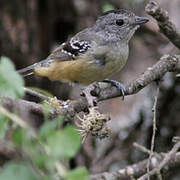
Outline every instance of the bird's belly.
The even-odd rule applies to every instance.
[[[64,82],[73,82],[78,83],[83,85],[87,85],[93,82],[97,81],[101,81],[103,80],[112,74],[113,74],[121,70],[125,63],[127,58],[123,59],[121,58],[120,60],[118,59],[111,61],[106,61],[108,62],[103,65],[97,64],[95,64],[90,61],[85,60],[63,61],[55,61],[51,63],[49,67],[38,67],[35,69],[35,73],[41,76],[45,76],[52,80],[56,80]]]

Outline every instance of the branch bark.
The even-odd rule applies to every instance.
[[[176,154],[179,154],[177,153],[176,153],[180,147],[180,142],[177,143],[176,143],[172,149],[165,155],[163,160],[154,168],[148,173],[139,178],[138,180],[145,180],[149,177],[147,176],[151,176],[161,171],[168,163],[173,163],[171,162],[170,161],[170,160],[173,161],[175,160],[171,160],[175,158]]]
[[[91,175],[90,179],[93,180],[116,180],[120,179],[123,180],[127,180],[131,178],[137,178],[141,176],[146,173],[146,164],[147,166],[148,159],[147,159],[145,160],[144,160],[135,164],[128,166],[115,172],[110,173],[108,172],[100,173],[102,174]],[[150,172],[152,176],[152,172],[153,170],[153,174],[157,173],[158,171],[164,168],[164,170],[169,170],[169,168],[174,167],[180,164],[180,152],[176,153],[176,150],[174,153],[174,146],[173,149],[168,153],[163,154],[163,155],[160,153],[155,156],[152,157],[150,165],[150,169],[154,169]],[[177,147],[177,146],[179,147],[178,145],[174,145]],[[166,169],[165,167],[169,166]],[[171,153],[173,150],[173,154]],[[167,159],[167,157],[171,157]],[[147,178],[147,174],[146,174],[146,178]],[[163,164],[163,166],[160,165]],[[161,167],[161,168],[158,167],[162,166]],[[167,163],[164,163],[165,162]]]
[[[172,23],[168,15],[168,12],[161,8],[158,3],[154,1],[150,1],[146,6],[145,9],[147,13],[157,20],[158,25],[160,29],[160,32],[162,32],[176,47],[180,49],[180,33],[177,29],[173,22]]]
[[[44,114],[43,105],[25,100],[21,99],[12,99],[14,98],[0,96],[0,104],[1,104],[7,109],[11,112],[12,112],[15,110],[18,114],[22,119],[29,122],[29,124],[36,128],[42,123],[41,119],[43,119]],[[62,100],[62,106],[61,104],[59,108],[57,107],[51,107],[48,112],[49,116],[49,119],[53,119],[57,117],[59,115],[66,116],[70,122],[70,120],[72,120],[76,113],[83,111],[87,111],[87,102],[85,98],[83,98],[78,101],[73,101],[63,102]]]
[[[152,82],[161,79],[165,74],[165,73],[178,70],[180,69],[180,56],[178,55],[163,55],[158,62],[151,67],[150,67],[142,74],[137,78],[125,86],[125,95],[130,95],[135,94]],[[100,101],[116,97],[118,97],[122,96],[122,95],[119,89],[114,86],[110,85],[112,86],[98,89],[97,87],[97,85],[92,94],[96,94],[97,98],[97,101]]]

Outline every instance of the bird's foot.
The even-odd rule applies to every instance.
[[[125,94],[125,89],[124,85],[119,82],[115,80],[112,80],[106,79],[101,82],[104,82],[111,83],[112,85],[118,87],[116,88],[120,89],[122,96],[122,100],[124,100]]]

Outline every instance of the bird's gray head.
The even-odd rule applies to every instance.
[[[106,12],[101,16],[98,18],[93,28],[100,36],[105,36],[104,38],[108,41],[114,41],[121,40],[125,40],[125,42],[128,42],[133,35],[135,31],[139,26],[140,25],[145,23],[148,22],[148,18],[135,16],[135,14],[131,12],[125,10],[117,9],[118,10],[113,10]]]

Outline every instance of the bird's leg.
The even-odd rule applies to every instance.
[[[111,84],[119,89],[120,89],[122,96],[122,100],[124,100],[125,94],[125,89],[124,85],[119,82],[115,80],[104,79],[106,80],[101,81],[104,82],[106,82]]]

